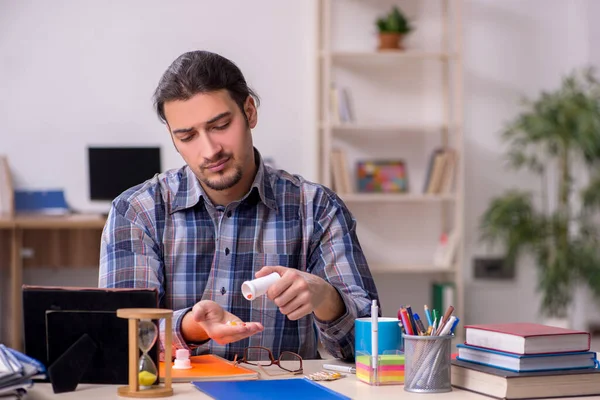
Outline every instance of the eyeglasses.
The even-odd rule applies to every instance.
[[[301,356],[295,353],[287,351],[281,352],[279,357],[276,361],[270,349],[260,346],[250,346],[245,349],[243,358],[238,361],[238,355],[236,354],[233,361],[235,365],[242,363],[246,363],[254,366],[265,367],[272,365],[276,365],[282,369],[293,374],[301,374],[303,371],[303,365]]]

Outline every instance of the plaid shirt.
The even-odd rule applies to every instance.
[[[241,200],[230,203],[226,207],[213,205],[189,167],[168,171],[126,191],[114,200],[101,239],[99,287],[118,288],[158,288],[161,307],[173,309],[173,348],[191,348],[195,354],[214,353],[231,360],[237,354],[242,355],[246,346],[263,346],[272,350],[275,358],[283,351],[293,351],[307,359],[319,357],[317,350],[319,336],[327,350],[335,357],[349,359],[354,355],[354,318],[369,316],[371,299],[378,299],[376,288],[355,232],[356,222],[341,200],[329,189],[285,172],[265,166],[256,150],[258,169],[251,190]],[[336,288],[345,305],[346,311],[339,319],[329,322],[319,321],[313,313],[293,322],[278,311],[277,306],[265,296],[250,302],[243,298],[241,288],[243,281],[254,279],[254,273],[263,267],[279,265],[319,275]],[[211,341],[200,344],[185,343],[181,333],[181,323],[184,315],[201,299],[211,299],[244,321],[255,321],[263,323],[264,331],[248,338],[224,346]]]

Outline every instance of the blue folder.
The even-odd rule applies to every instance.
[[[65,214],[69,212],[69,208],[66,202],[63,190],[33,191],[35,190],[16,190],[14,194],[15,208],[16,212],[23,213],[34,213],[57,214]]]
[[[350,400],[350,398],[323,386],[306,378],[296,379],[290,379],[266,380],[241,381],[197,381],[191,382],[195,387],[209,396],[217,400],[224,399],[265,400],[290,400],[321,399],[325,400],[330,399],[345,399]]]

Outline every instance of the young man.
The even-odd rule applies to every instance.
[[[271,349],[276,359],[282,351],[296,352],[304,358],[316,358],[319,337],[333,356],[346,359],[354,357],[354,318],[369,316],[371,299],[378,299],[376,288],[355,232],[356,222],[343,203],[331,190],[297,176],[265,166],[258,151],[253,146],[251,130],[256,126],[258,99],[235,64],[214,53],[194,51],[178,57],[163,75],[155,92],[155,106],[159,117],[166,125],[175,147],[186,163],[181,169],[167,171],[125,192],[113,201],[108,220],[102,235],[99,286],[114,288],[158,288],[161,306],[174,310],[173,336],[175,348],[197,348],[195,354],[209,352],[231,359],[237,354],[241,357],[247,346],[262,346]],[[244,281],[267,275],[275,271],[282,277],[268,289],[267,296],[250,301],[242,297],[241,286]]]

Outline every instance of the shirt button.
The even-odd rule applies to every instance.
[[[226,248],[225,251],[225,255],[229,255],[230,251],[229,248]]]
[[[227,213],[227,217],[230,218],[231,218],[232,214],[232,211],[228,211]]]

